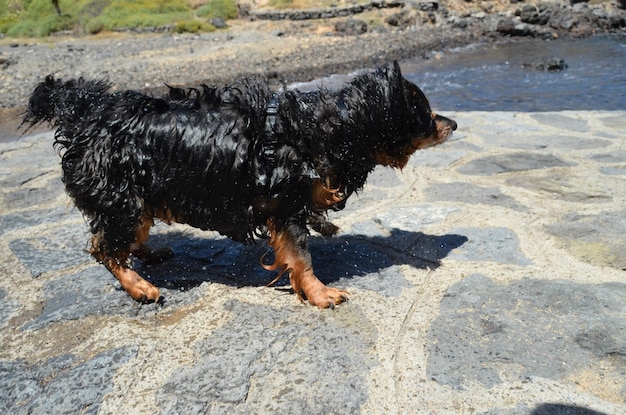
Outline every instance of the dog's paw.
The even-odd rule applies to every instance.
[[[135,286],[135,290],[140,294],[138,296],[132,295],[134,299],[143,303],[148,303],[157,302],[160,297],[160,290],[148,282],[144,280]]]
[[[335,306],[348,301],[349,297],[349,293],[345,291],[330,287],[323,286],[322,288],[309,292],[305,293],[307,299],[310,304],[316,306],[321,309],[329,308],[333,310]]]
[[[122,286],[131,296],[134,300],[144,303],[157,302],[160,297],[160,290],[149,282],[144,279],[131,269],[124,269],[118,278]]]

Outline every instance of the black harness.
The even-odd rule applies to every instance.
[[[279,105],[278,94],[275,93],[271,93],[267,105],[266,110],[265,131],[267,135],[273,135],[277,117],[278,109]]]

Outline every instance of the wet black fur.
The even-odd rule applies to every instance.
[[[62,155],[63,182],[77,206],[90,221],[91,232],[102,237],[100,249],[109,256],[128,251],[143,213],[169,209],[178,221],[202,229],[215,230],[235,240],[250,241],[257,235],[265,236],[268,218],[276,218],[285,226],[297,228],[296,234],[305,235],[307,222],[318,222],[322,214],[311,202],[312,179],[319,179],[334,186],[342,186],[346,198],[362,187],[376,163],[371,154],[379,149],[393,154],[417,136],[429,136],[435,128],[426,99],[418,88],[403,79],[397,64],[358,76],[340,91],[321,90],[305,93],[290,89],[273,95],[264,81],[247,80],[222,88],[207,87],[187,90],[171,88],[168,96],[160,98],[134,91],[108,92],[110,85],[105,81],[77,79],[65,82],[50,76],[32,92],[24,122],[29,126],[47,120],[56,127],[55,145]],[[332,208],[343,209],[345,200]]]

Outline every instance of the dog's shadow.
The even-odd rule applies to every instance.
[[[276,277],[276,272],[267,271],[260,265],[261,261],[268,265],[273,263],[273,254],[265,241],[260,240],[255,244],[247,246],[210,233],[206,239],[175,231],[152,236],[149,242],[152,247],[169,246],[175,255],[161,264],[146,265],[136,262],[135,269],[155,285],[162,288],[185,290],[195,287],[205,282],[214,282],[238,287],[266,285]],[[406,264],[420,269],[437,268],[442,260],[453,250],[468,241],[467,237],[454,234],[439,236],[394,229],[386,236],[342,235],[330,238],[312,236],[309,240],[309,248],[312,256],[315,273],[322,282],[331,283],[343,279],[350,279],[378,273],[393,266]],[[288,279],[284,275],[275,285],[288,285]]]

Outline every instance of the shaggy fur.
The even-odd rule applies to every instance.
[[[204,86],[188,90],[171,88],[167,97],[157,98],[136,91],[108,92],[110,85],[106,81],[77,79],[64,82],[49,75],[32,93],[23,123],[31,126],[46,120],[56,128],[55,145],[62,156],[63,181],[69,194],[88,220],[93,235],[91,254],[112,272],[132,297],[140,301],[157,301],[160,291],[130,268],[128,258],[132,254],[145,261],[156,260],[168,255],[168,251],[154,252],[144,245],[155,217],[168,223],[176,222],[207,230],[214,230],[237,241],[248,242],[258,237],[268,238],[275,253],[275,263],[265,268],[289,274],[293,290],[301,298],[321,308],[331,307],[348,299],[346,291],[324,286],[314,275],[307,246],[308,226],[326,235],[335,234],[338,228],[325,220],[325,211],[342,209],[349,197],[363,186],[369,173],[379,164],[401,169],[415,150],[442,143],[456,127],[455,121],[433,114],[421,89],[402,78],[398,63],[358,76],[339,91],[320,90],[304,93],[293,89],[273,94],[265,82],[246,80],[221,88]]]

